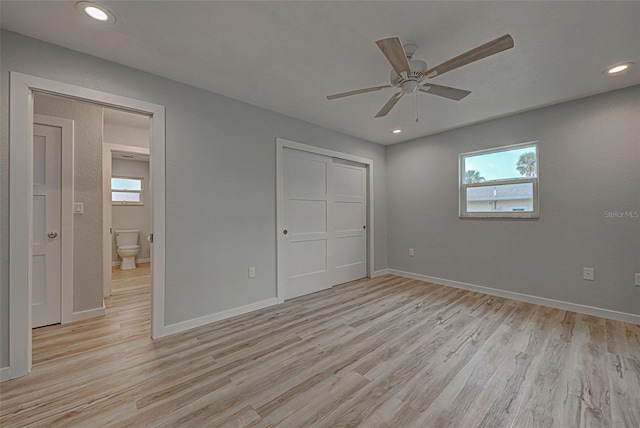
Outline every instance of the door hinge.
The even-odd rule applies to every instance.
[[[149,238],[148,238],[150,243],[153,243],[154,241],[154,235],[152,232],[149,236]]]
[[[109,233],[112,234],[113,234],[112,227],[110,227]]]

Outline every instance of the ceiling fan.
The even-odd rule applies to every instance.
[[[377,91],[386,88],[397,88],[401,90],[392,96],[375,116],[377,118],[386,116],[401,98],[405,95],[416,93],[416,122],[418,122],[417,106],[418,106],[417,96],[419,92],[427,93],[458,101],[469,95],[470,91],[428,83],[423,83],[425,79],[431,79],[447,72],[514,47],[514,42],[511,36],[507,34],[449,60],[435,67],[428,69],[425,61],[413,59],[417,48],[414,44],[403,45],[398,37],[386,38],[375,42],[392,67],[389,85],[385,85],[355,90],[327,96],[328,101],[354,95]]]

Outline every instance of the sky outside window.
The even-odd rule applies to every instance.
[[[523,154],[531,152],[536,152],[536,148],[532,146],[527,147],[476,156],[470,156],[465,158],[465,172],[471,170],[478,171],[480,176],[484,178],[485,181],[521,178],[522,176],[516,167],[519,157]]]

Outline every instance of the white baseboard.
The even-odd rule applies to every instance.
[[[72,313],[73,321],[77,321],[95,317],[102,316],[105,314],[105,308],[104,301],[101,308],[90,309],[88,310],[76,312]]]
[[[165,326],[162,336],[178,333],[187,330],[243,314],[278,304],[278,298],[272,298],[235,308],[189,320]]]
[[[136,259],[136,264],[141,263],[148,263],[150,262],[150,258],[143,258],[141,259]],[[122,261],[120,260],[116,261],[112,261],[112,267],[119,266],[121,265]]]
[[[10,375],[11,371],[10,372],[10,367],[3,367],[1,368],[0,369],[0,382],[3,382],[10,379]]]
[[[568,302],[551,299],[514,292],[450,280],[419,274],[392,269],[387,269],[389,273],[400,276],[423,281],[491,295],[559,309],[625,322],[636,324],[640,325],[640,315],[632,314],[594,307]]]
[[[391,270],[389,269],[382,269],[380,270],[374,271],[371,276],[371,278],[373,278],[387,274],[391,274]]]

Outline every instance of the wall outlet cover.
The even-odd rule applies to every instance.
[[[414,250],[415,249],[411,248],[409,250],[409,256],[413,257],[414,255]]]
[[[251,266],[253,267],[249,267],[249,278],[254,278],[255,276],[255,267]]]
[[[589,268],[585,267],[584,269],[583,267],[583,279],[592,281],[595,279],[595,275],[594,268]]]
[[[635,284],[636,286],[640,286],[640,273],[635,273]]]

